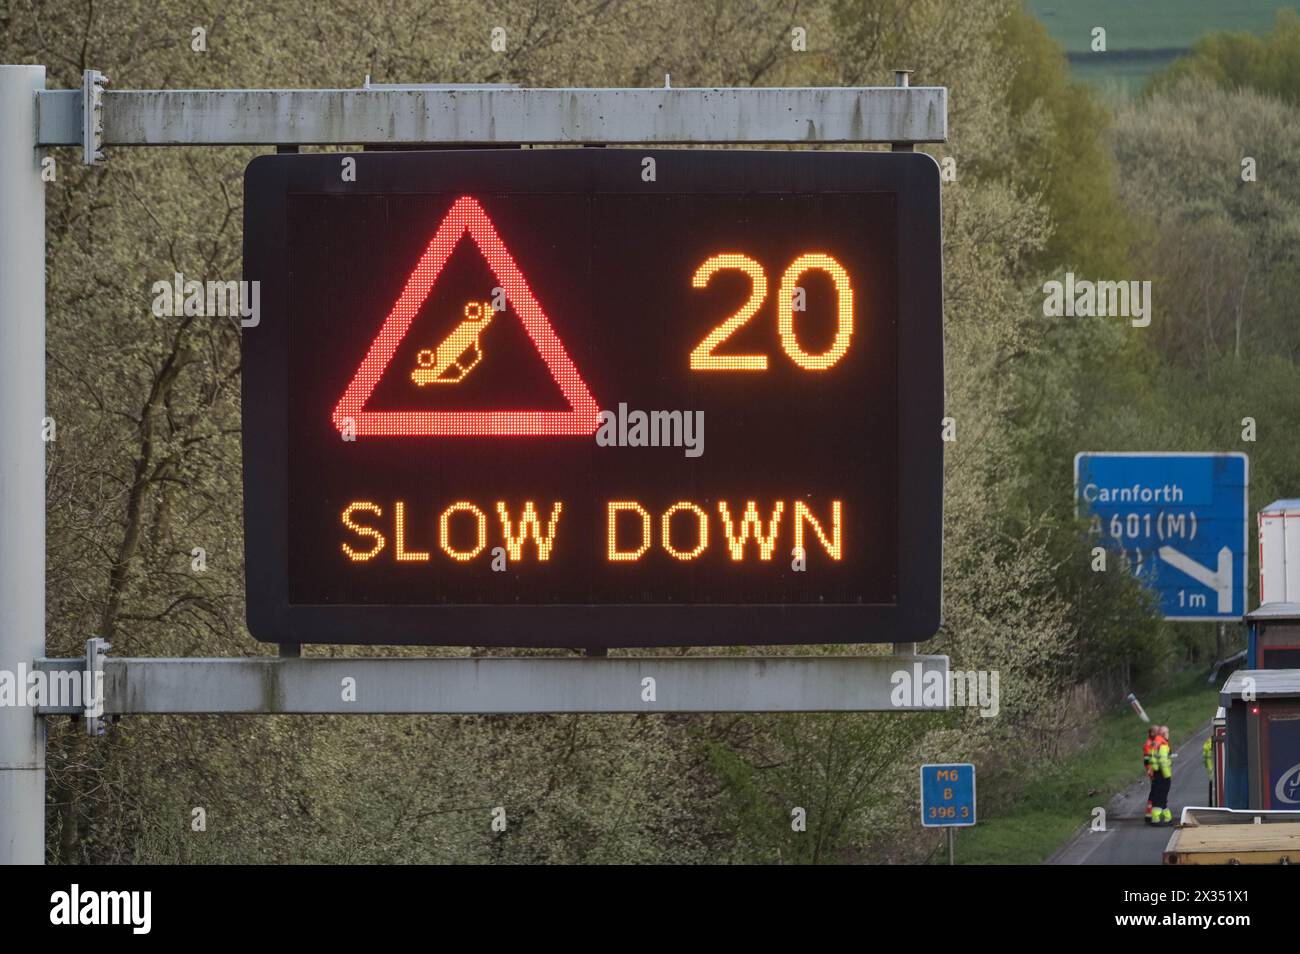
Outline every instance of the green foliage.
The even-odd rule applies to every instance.
[[[1136,414],[1118,418],[1102,414],[1098,420],[1122,440],[1117,449],[1135,448],[1139,441],[1151,449],[1243,450],[1250,455],[1250,499],[1255,507],[1295,493],[1300,484],[1300,447],[1294,439],[1293,423],[1300,418],[1300,331],[1293,317],[1295,295],[1300,285],[1300,171],[1295,107],[1249,89],[1224,89],[1192,77],[1120,108],[1116,120],[1116,153],[1124,172],[1121,191],[1125,205],[1152,222],[1152,240],[1144,245],[1137,260],[1152,281],[1155,306],[1147,359],[1138,365],[1147,386]],[[1189,651],[1204,657],[1218,650],[1207,627],[1185,629]],[[1248,546],[1248,584],[1253,592],[1257,582],[1257,551]],[[1243,441],[1244,419],[1256,422],[1256,441]],[[1243,178],[1243,158],[1252,159],[1254,180]]]
[[[1250,89],[1279,98],[1293,105],[1300,103],[1300,19],[1292,8],[1277,11],[1274,30],[1262,36],[1247,32],[1218,32],[1207,34],[1197,41],[1191,53],[1152,78],[1149,89],[1156,91],[1169,90],[1188,78],[1207,80],[1227,90]]]
[[[889,860],[889,835],[905,828],[907,819],[898,818],[898,803],[906,798],[906,776],[899,769],[915,768],[912,757],[918,739],[939,720],[925,715],[836,714],[773,716],[750,719],[745,732],[708,745],[711,764],[727,796],[722,808],[722,823],[729,831],[733,860],[749,863],[839,863]]]
[[[1053,229],[1041,251],[1031,261],[1040,268],[1069,265],[1088,272],[1113,272],[1123,267],[1128,241],[1128,219],[1115,198],[1115,163],[1108,140],[1109,112],[1084,85],[1071,81],[1063,50],[1038,19],[1018,8],[1011,11],[1000,25],[994,59],[1008,67],[1012,78],[1006,96],[1011,120],[1019,126],[1013,153],[987,158],[984,173],[991,176],[1001,174],[1015,181],[1018,188],[1040,196],[1051,214]]]
[[[1300,285],[1300,136],[1293,107],[1250,90],[1226,90],[1193,78],[1121,107],[1117,114],[1116,153],[1125,171],[1120,190],[1126,207],[1151,220],[1155,229],[1139,260],[1156,281],[1162,320],[1149,329],[1160,353],[1184,367],[1225,356],[1278,355],[1300,361],[1300,331],[1291,312]]]

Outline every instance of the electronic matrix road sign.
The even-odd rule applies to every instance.
[[[254,636],[270,641],[562,647],[914,641],[934,635],[940,615],[942,319],[938,170],[925,154],[609,149],[397,152],[268,156],[253,160],[246,173],[245,280],[260,282],[260,320],[244,330],[244,431],[248,618]]]

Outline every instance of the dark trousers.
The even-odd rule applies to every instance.
[[[1164,809],[1167,808],[1167,803],[1172,779],[1158,774],[1152,778],[1151,795],[1151,800],[1153,807]]]

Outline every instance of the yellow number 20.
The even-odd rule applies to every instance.
[[[853,290],[846,270],[831,256],[821,253],[806,253],[795,259],[783,274],[778,295],[778,330],[783,351],[802,369],[817,371],[827,370],[843,358],[851,342],[854,322],[854,303]],[[691,370],[752,371],[768,370],[768,360],[766,355],[716,355],[715,349],[756,314],[766,297],[768,282],[761,265],[749,256],[739,253],[723,253],[711,257],[701,264],[692,277],[692,288],[705,288],[716,271],[732,269],[745,273],[751,279],[751,295],[742,308],[712,330],[689,355]],[[818,354],[810,354],[801,347],[794,325],[794,309],[796,284],[804,272],[818,269],[829,275],[835,287],[837,302],[837,323],[835,336],[828,349]]]

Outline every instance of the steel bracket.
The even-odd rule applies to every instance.
[[[109,84],[109,78],[99,71],[88,69],[83,71],[82,84],[82,130],[83,164],[88,165],[105,162],[105,156],[101,148],[103,144],[103,87]]]
[[[82,699],[86,733],[91,736],[103,735],[107,728],[103,722],[105,702],[104,681],[104,658],[112,646],[107,641],[99,637],[91,637],[86,643],[83,692],[87,695]]]

